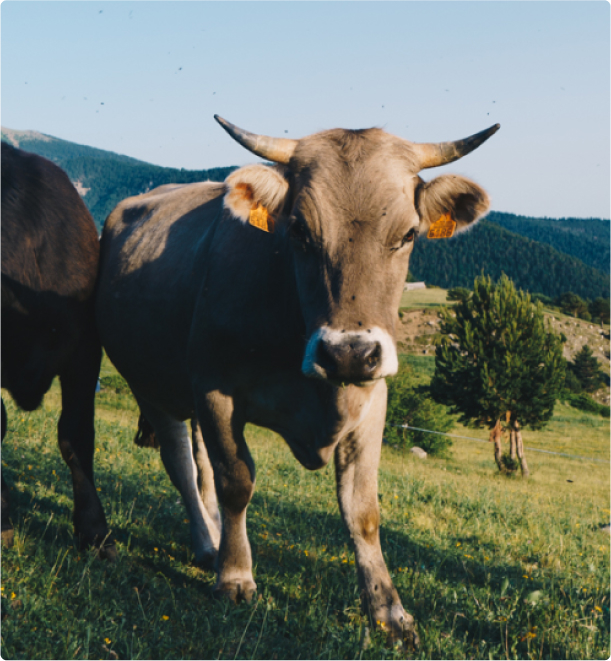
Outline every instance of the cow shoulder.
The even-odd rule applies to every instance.
[[[456,222],[458,232],[466,229],[480,218],[489,210],[490,202],[489,197],[485,190],[471,180],[461,176],[448,174],[437,177],[429,182],[424,182],[421,178],[416,190],[416,206],[421,222],[420,228],[421,232],[427,232],[431,224],[445,214],[449,214]]]

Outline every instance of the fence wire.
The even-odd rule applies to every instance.
[[[478,439],[473,437],[469,437],[430,430],[408,426],[409,425],[387,425],[397,428],[402,428],[451,437],[475,441],[483,443],[489,443],[490,441],[482,439]],[[525,446],[525,449],[530,451],[543,453],[570,458],[609,464],[609,461],[602,459],[581,456],[558,452],[549,451]]]

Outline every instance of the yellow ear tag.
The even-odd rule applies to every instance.
[[[443,214],[438,220],[431,224],[427,236],[428,239],[440,239],[451,238],[453,235],[457,224],[451,217],[449,214]]]
[[[270,233],[274,233],[274,220],[269,214],[267,209],[260,204],[258,206],[250,211],[249,220],[250,224],[262,230]]]

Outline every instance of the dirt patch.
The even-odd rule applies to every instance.
[[[77,180],[76,182],[72,182],[77,191],[81,197],[83,197],[89,192],[90,188],[88,188],[84,187],[81,181]]]

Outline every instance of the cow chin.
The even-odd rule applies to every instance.
[[[302,373],[307,377],[325,380],[335,385],[349,384],[364,387],[371,386],[380,379],[396,374],[398,367],[398,359],[395,344],[388,332],[378,327],[373,327],[363,331],[351,331],[334,329],[328,326],[321,326],[311,336],[307,344],[302,364]]]

